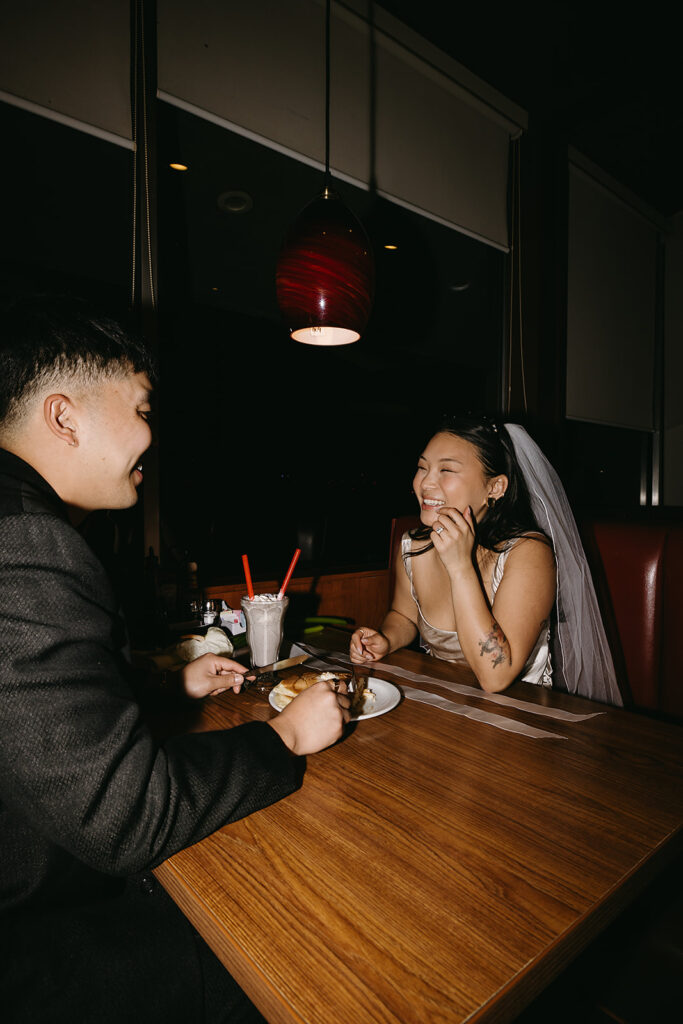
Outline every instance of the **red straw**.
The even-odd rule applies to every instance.
[[[278,599],[282,599],[296,564],[301,553],[301,549],[297,548],[295,551],[288,570],[279,592],[278,595]]]
[[[254,594],[248,559],[247,555],[243,553],[242,560],[249,599],[253,601]]]

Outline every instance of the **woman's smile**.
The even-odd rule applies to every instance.
[[[436,509],[441,507],[445,504],[445,500],[431,498],[427,497],[422,497],[422,507],[425,509]]]

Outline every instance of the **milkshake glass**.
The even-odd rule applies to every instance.
[[[278,598],[277,594],[258,594],[254,598],[242,597],[241,606],[245,616],[247,633],[247,640],[250,650],[250,659],[252,668],[257,669],[277,661],[283,634],[284,618],[289,602],[289,597]],[[276,680],[271,672],[270,678],[262,680],[257,685],[260,690],[268,690]]]

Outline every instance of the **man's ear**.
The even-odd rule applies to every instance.
[[[45,421],[48,427],[55,436],[70,446],[78,446],[77,426],[75,419],[73,406],[70,399],[62,394],[54,394],[47,397],[44,402],[43,412]]]

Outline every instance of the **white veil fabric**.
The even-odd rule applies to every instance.
[[[559,477],[538,446],[521,425],[505,424],[529,493],[532,509],[539,526],[552,541],[557,567],[556,624],[552,640],[552,655],[553,671],[560,689],[610,704],[624,706],[622,699],[590,572],[573,514]]]

